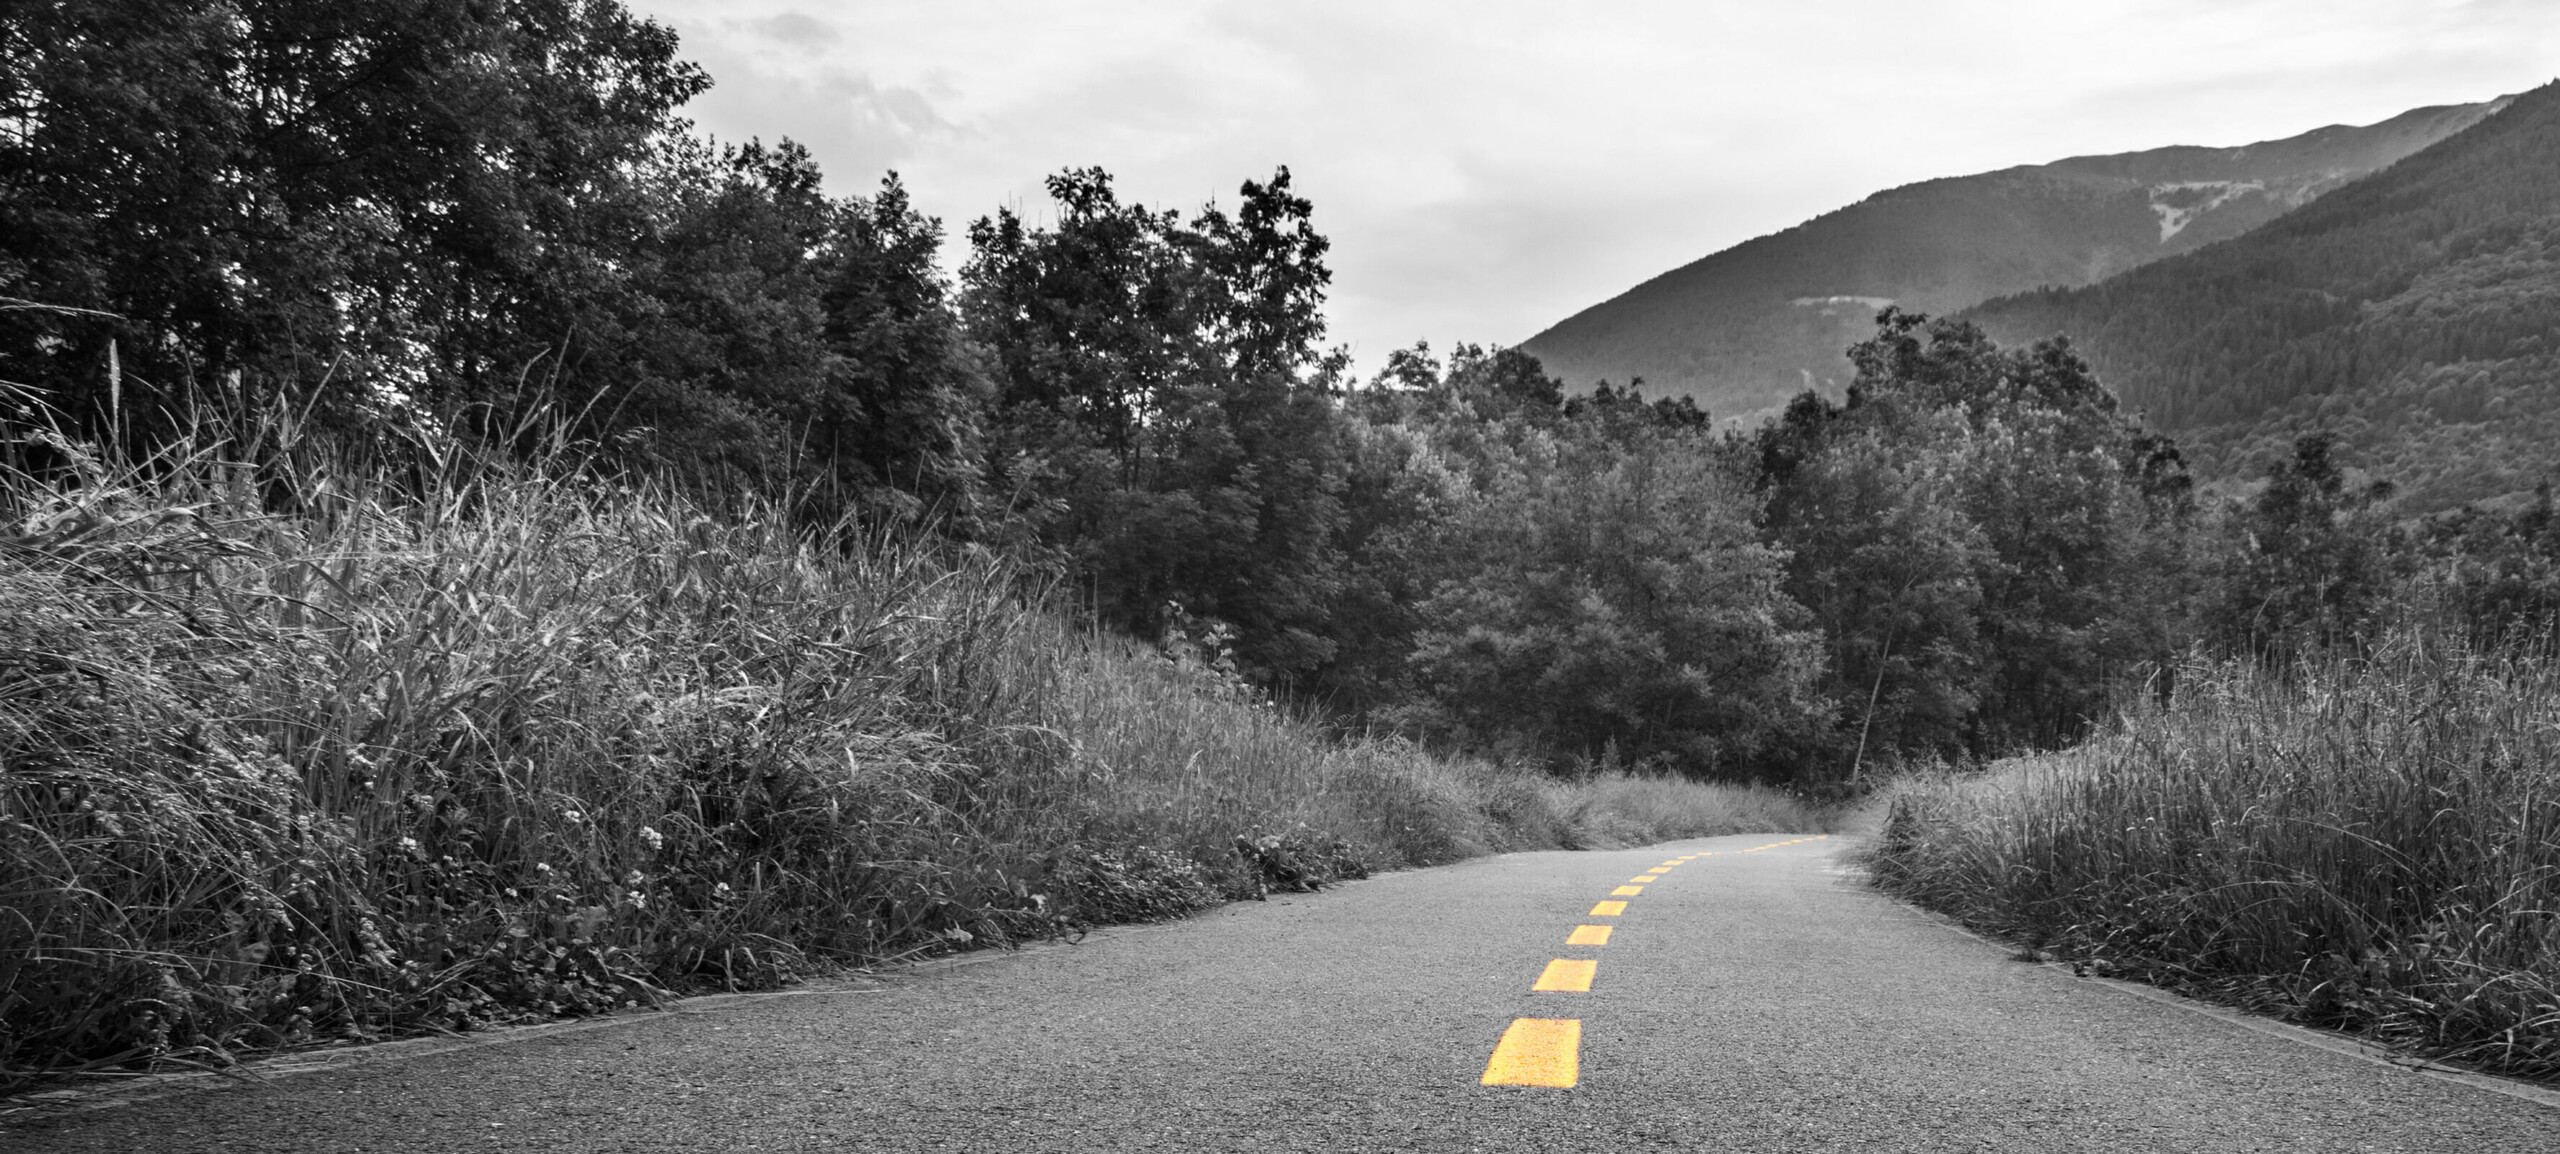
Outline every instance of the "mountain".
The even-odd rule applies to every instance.
[[[2247,232],[2352,181],[2471,126],[2507,102],[2421,108],[2366,127],[2331,126],[2281,140],[2234,148],[2170,147],[2117,155],[2080,157],[1904,186],[1673,270],[1552,326],[1522,344],[1572,387],[1644,377],[1648,394],[1688,393],[1718,416],[1740,416],[1780,405],[1793,394],[1846,373],[1842,349],[1871,332],[1873,314],[1886,302],[1936,314],[2047,285],[2076,286]]]
[[[2479,123],[2235,240],[2136,269],[2095,286],[2030,293],[1987,302],[1967,314],[2004,343],[2066,333],[2126,405],[2173,433],[2208,477],[2254,478],[2304,432],[2330,431],[2346,439],[2350,459],[2400,487],[2403,511],[2417,513],[2528,491],[2560,464],[2560,83],[2530,91]]]

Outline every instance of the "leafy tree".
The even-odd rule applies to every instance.
[[[891,173],[873,199],[849,205],[833,271],[823,295],[828,362],[823,383],[797,410],[815,457],[833,463],[835,476],[866,507],[885,509],[901,519],[927,515],[966,532],[987,517],[985,423],[995,396],[976,349],[966,341],[936,262],[943,235],[938,222],[915,211],[901,182]]]
[[[1544,754],[1656,761],[1696,776],[1743,777],[1765,772],[1772,754],[1800,734],[1811,714],[1810,688],[1820,653],[1779,592],[1783,557],[1757,540],[1746,479],[1700,426],[1621,425],[1594,420],[1527,429],[1485,459],[1474,493],[1447,528],[1456,565],[1421,606],[1412,663],[1425,696],[1411,715],[1468,743]]]
[[[1235,626],[1245,671],[1266,681],[1290,681],[1331,657],[1326,618],[1339,577],[1333,537],[1340,517],[1340,448],[1331,399],[1341,368],[1319,352],[1327,243],[1311,226],[1312,205],[1292,192],[1285,168],[1267,182],[1245,181],[1234,217],[1212,207],[1192,217],[1121,203],[1106,172],[1081,168],[1049,178],[1059,222],[1033,230],[1008,210],[974,223],[961,303],[970,333],[989,349],[998,380],[991,469],[999,490],[1045,494],[1050,502],[1032,513],[1046,539],[1075,556],[1098,609],[1112,624],[1147,635],[1162,627],[1168,605]]]
[[[2530,505],[2503,513],[2468,506],[2427,522],[2408,559],[2418,576],[2400,595],[2411,601],[2428,602],[2446,618],[2442,624],[2484,651],[2502,648],[2548,651],[2560,638],[2560,512],[2555,512],[2552,488],[2547,481],[2537,487]]]
[[[112,409],[143,426],[198,400],[331,380],[333,409],[350,412],[411,397],[448,404],[503,397],[538,363],[573,372],[583,325],[608,312],[626,245],[647,215],[637,180],[681,104],[709,82],[675,55],[674,34],[603,0],[247,0],[226,4],[103,0],[98,3],[13,5],[0,28],[9,59],[0,91],[9,128],[0,139],[0,296],[92,312],[21,308],[0,315],[0,377],[40,387],[83,422],[102,425]],[[111,342],[120,376],[106,373]]]
[[[2182,579],[2178,571],[2188,506],[2187,482],[2174,446],[2118,416],[2113,398],[2062,340],[2003,350],[1970,324],[1886,309],[1876,334],[1849,351],[1860,372],[1843,406],[1807,393],[1755,438],[1759,483],[1770,495],[1765,525],[1791,554],[1789,591],[1822,621],[1847,766],[1860,767],[1874,755],[1983,754],[2074,740],[2103,709],[2116,684],[2166,659],[2176,648]]]
[[[2297,440],[2292,458],[2272,469],[2266,487],[2230,518],[2214,597],[2207,609],[2210,624],[2224,645],[2277,662],[2332,646],[2354,647],[2370,638],[2389,590],[2388,557],[2394,543],[2379,506],[2391,494],[2388,481],[2352,489],[2334,457],[2339,441],[2333,434],[2312,434]]]
[[[849,222],[847,209],[821,195],[819,171],[805,150],[787,141],[769,148],[758,143],[718,149],[691,138],[675,138],[643,174],[649,232],[623,254],[624,273],[580,323],[580,368],[598,394],[587,407],[589,427],[653,463],[724,483],[780,487],[803,481],[812,466],[805,442],[806,403],[821,387],[830,354],[820,295],[831,253]]]
[[[1989,558],[1989,543],[1962,506],[1963,479],[1951,459],[1898,444],[1882,430],[1836,432],[1771,501],[1774,543],[1789,557],[1785,592],[1806,610],[1824,645],[1822,693],[1835,727],[1829,743],[1806,748],[1816,763],[1795,767],[1796,776],[1813,782],[1854,775],[1867,764],[1900,755],[1959,750],[1980,704],[1984,678],[1981,571]]]

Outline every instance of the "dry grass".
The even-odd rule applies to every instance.
[[[0,438],[0,1088],[48,1070],[168,1060],[227,1061],[236,1050],[598,1011],[697,986],[769,985],[820,966],[1001,943],[1488,851],[1806,825],[1763,795],[1627,780],[1567,787],[1497,765],[1436,759],[1398,741],[1337,741],[1195,666],[1066,625],[1037,574],[998,555],[795,528],[777,507],[707,508],[663,484],[495,460],[428,436],[379,442],[357,461],[293,442],[273,419],[141,462],[119,462],[23,426]]]
[[[2296,1020],[2357,1031],[2387,1043],[2528,1076],[2560,1077],[2560,669],[2547,660],[2494,659],[2404,639],[2368,664],[2305,669],[2282,679],[2239,665],[2186,670],[2174,702],[2133,712],[2108,737],[2070,754],[2006,763],[1985,776],[1911,779],[1889,790],[1871,865],[1886,888],[2087,967],[2159,982]]]

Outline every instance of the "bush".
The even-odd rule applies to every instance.
[[[769,986],[827,966],[1014,942],[1100,922],[1177,916],[1205,905],[1482,853],[1588,841],[1569,815],[1619,812],[1515,768],[1439,759],[1401,740],[1340,739],[1206,670],[1067,623],[1037,569],[989,552],[799,528],[776,504],[707,505],[664,483],[491,458],[426,433],[384,437],[359,459],[294,444],[269,425],[128,464],[20,427],[0,488],[0,1086],[46,1071],[156,1060],[224,1061],[235,1050],[602,1011],[693,988]],[[1608,840],[1702,832],[1702,825],[1610,819]]]
[[[1989,775],[1918,778],[1887,789],[1878,802],[1886,815],[1869,864],[1885,888],[2088,969],[2149,980],[2316,1025],[2359,1031],[2382,1042],[2533,1077],[2560,1075],[2560,812],[2548,802],[2560,781],[2560,667],[2547,660],[2492,658],[2404,636],[2371,662],[2300,667],[2283,677],[2244,663],[2186,669],[2170,702],[2139,707],[2101,740],[2072,753],[2000,764]]]

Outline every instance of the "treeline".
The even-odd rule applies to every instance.
[[[2546,86],[2479,124],[2237,239],[2081,289],[2045,291],[1989,302],[1966,314],[2005,340],[2069,331],[2129,405],[2188,442],[2205,471],[2216,476],[2254,475],[2284,457],[2299,435],[2335,430],[2403,484],[2403,508],[2420,513],[2529,490],[2547,463],[2541,448],[2559,420],[2543,387],[2560,352],[2560,275],[2552,254],[2560,239],[2560,195],[2548,177],[2560,150],[2560,90]]]
[[[1128,203],[1099,168],[1057,173],[1040,217],[1001,210],[968,225],[956,278],[938,263],[946,237],[891,175],[872,196],[830,197],[796,145],[708,145],[676,115],[708,82],[665,30],[604,2],[327,4],[274,0],[190,12],[119,2],[13,12],[0,142],[0,381],[74,438],[147,450],[264,412],[431,473],[440,437],[503,448],[541,433],[574,435],[607,469],[680,480],[697,500],[786,509],[807,528],[847,523],[1026,558],[1064,575],[1096,619],[1335,720],[1559,768],[1622,765],[1829,789],[1902,758],[1973,757],[2073,740],[2123,690],[2197,644],[2277,654],[2364,637],[2405,575],[2365,494],[2348,492],[2323,440],[2290,457],[2254,504],[2199,511],[2177,448],[2133,422],[2065,344],[2002,349],[1973,326],[1891,311],[1851,355],[1857,376],[1843,405],[1808,395],[1753,437],[1718,436],[1698,408],[1606,386],[1574,397],[1520,350],[1413,346],[1363,380],[1324,342],[1328,244],[1285,169],[1191,213]],[[2427,539],[2519,572],[2481,605],[2538,597],[2540,524],[2481,517]],[[270,505],[308,505],[290,470],[270,470]],[[278,446],[241,439],[222,450],[255,467]]]
[[[0,379],[79,439],[145,449],[272,411],[376,453],[402,452],[410,426],[487,444],[565,430],[624,468],[684,478],[697,494],[756,494],[817,527],[845,518],[1038,557],[1070,571],[1090,610],[1114,629],[1203,651],[1237,677],[1343,718],[1548,762],[1654,762],[1702,776],[1821,778],[1837,743],[1819,623],[1789,599],[1786,553],[1764,535],[1748,452],[1714,440],[1695,408],[1645,405],[1611,389],[1572,401],[1524,354],[1461,346],[1444,365],[1418,345],[1363,388],[1323,343],[1327,245],[1285,171],[1242,186],[1236,203],[1182,214],[1126,202],[1096,168],[1054,175],[1045,223],[1002,210],[971,225],[956,281],[936,263],[945,238],[891,176],[871,197],[830,198],[802,149],[700,142],[676,113],[708,84],[667,31],[606,2],[324,4],[275,0],[198,9],[116,2],[13,13],[0,143]],[[285,510],[312,499],[276,468],[266,499]],[[275,444],[228,446],[253,467]]]

